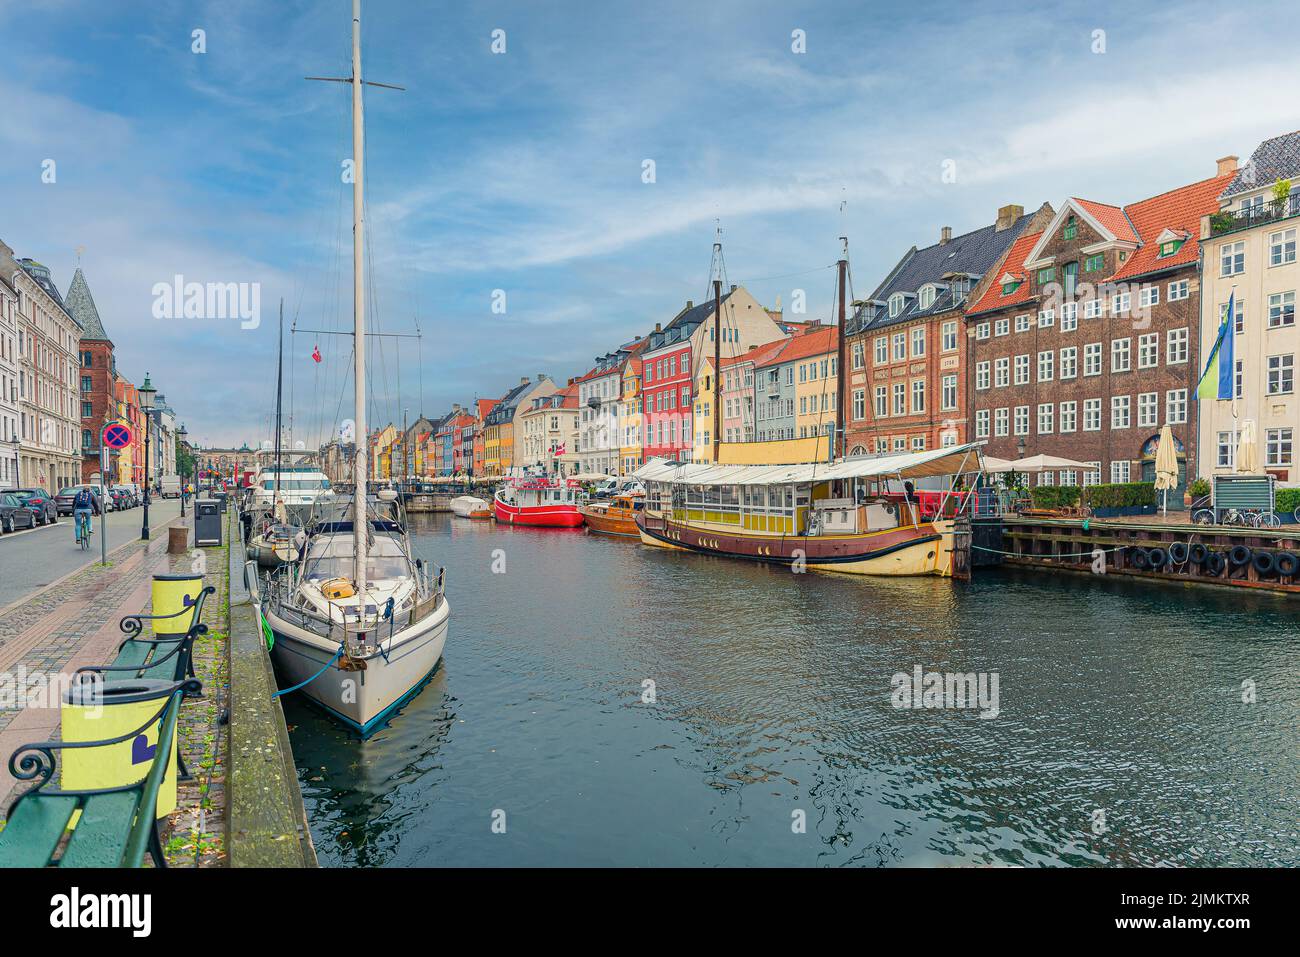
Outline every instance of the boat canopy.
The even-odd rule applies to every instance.
[[[955,474],[979,469],[979,448],[985,443],[976,442],[932,450],[867,458],[857,458],[828,463],[781,465],[717,465],[705,463],[676,463],[663,459],[652,459],[632,474],[641,481],[691,485],[773,485],[804,484],[831,480],[882,477],[914,478]]]

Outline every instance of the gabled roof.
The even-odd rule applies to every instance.
[[[1219,208],[1218,197],[1236,174],[1228,173],[1179,188],[1124,207],[1127,217],[1138,233],[1141,244],[1109,279],[1118,281],[1197,262],[1199,257],[1199,234],[1201,217],[1217,212]],[[1159,237],[1167,229],[1183,232],[1188,236],[1172,256],[1160,257]]]
[[[1217,198],[1222,201],[1239,194],[1270,185],[1279,180],[1300,178],[1300,131],[1294,131],[1263,141],[1252,154],[1251,159],[1236,172]]]
[[[478,418],[483,419],[491,410],[496,405],[499,400],[493,399],[475,399]]]
[[[744,353],[731,356],[723,356],[722,365],[724,369],[735,364],[751,362],[757,367],[765,364],[774,357],[779,355],[782,351],[791,341],[790,337],[785,337],[757,346]]]
[[[52,279],[49,269],[42,264],[28,258],[17,260],[18,264],[41,289],[48,295],[67,313],[67,308],[57,288]],[[79,321],[69,313],[70,317],[79,325]]]
[[[1063,215],[1071,203],[1076,204],[1108,233],[1110,238],[1126,241],[1138,241],[1139,237],[1127,215],[1124,208],[1075,197],[1072,197],[1062,208],[1053,221],[1053,227]],[[1052,233],[1052,227],[1048,228],[1047,233]]]
[[[779,355],[780,364],[827,354],[836,350],[838,345],[838,327],[830,326],[811,330],[791,338]]]
[[[533,386],[533,382],[525,381],[514,387],[498,400],[486,418],[485,424],[498,424],[508,421],[513,417],[515,408],[523,394]]]
[[[884,310],[866,322],[861,310],[848,325],[848,333],[900,323],[954,309],[955,304],[947,276],[958,274],[977,279],[995,265],[1006,250],[1020,235],[1033,216],[1033,212],[1020,215],[1010,227],[999,231],[994,223],[924,248],[909,250],[890,274],[872,294],[868,300],[884,302],[897,293],[910,295],[899,314],[891,317]],[[935,283],[940,287],[931,306],[921,308],[919,300],[920,288]]]
[[[64,301],[65,309],[84,330],[80,338],[84,341],[111,341],[105,331],[92,296],[82,270],[79,266],[75,271]]]
[[[1031,284],[1022,279],[1019,286],[1011,293],[1003,295],[1001,283],[990,283],[980,298],[969,305],[966,311],[967,316],[979,313],[1025,303],[1033,299]],[[1030,253],[1034,249],[1043,233],[1031,233],[1018,238],[1007,253],[1005,268],[1006,273],[1023,276],[1026,272],[1024,264]]]

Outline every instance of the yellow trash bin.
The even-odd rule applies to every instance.
[[[150,614],[156,616],[176,616],[169,618],[163,618],[152,622],[155,635],[182,635],[188,631],[191,623],[190,617],[177,613],[195,604],[204,586],[203,575],[154,575],[152,581],[152,608]]]
[[[143,726],[164,708],[177,686],[167,681],[139,679],[110,683],[88,681],[73,685],[65,693],[61,709],[62,740],[66,742],[91,742],[117,738]],[[161,725],[161,720],[155,721],[136,735],[118,743],[91,748],[71,748],[61,750],[62,774],[60,787],[64,790],[93,790],[125,786],[144,780],[156,759]],[[162,818],[176,808],[176,750],[179,733],[173,739],[157,801],[157,817]]]

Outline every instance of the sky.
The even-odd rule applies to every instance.
[[[433,2],[368,0],[363,5],[363,76],[404,89],[367,88],[366,151],[371,425],[445,411],[544,372],[561,381],[708,294],[712,243],[721,227],[728,282],[744,284],[763,304],[787,306],[787,317],[830,320],[840,235],[848,236],[854,295],[865,298],[912,245],[929,246],[950,225],[956,235],[991,223],[1010,202],[1029,210],[1073,196],[1123,204],[1214,175],[1216,158],[1247,158],[1262,139],[1300,128],[1300,61],[1288,45],[1244,24],[1290,23],[1291,4],[712,2]],[[20,256],[46,263],[64,291],[79,262],[115,348],[119,372],[139,384],[146,372],[202,446],[268,438],[275,401],[278,309],[285,302],[285,410],[297,439],[314,448],[350,414],[351,184],[350,88],[304,76],[349,76],[351,0],[0,0],[0,237]],[[249,284],[261,301],[258,318],[186,317],[162,303],[158,285],[184,282]],[[807,300],[807,315],[789,313],[797,289]]]

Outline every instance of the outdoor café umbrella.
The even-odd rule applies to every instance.
[[[1009,460],[999,458],[992,456],[984,456],[983,461],[984,471],[987,473],[998,473],[1011,471],[1013,467],[1013,463]]]
[[[1159,436],[1155,459],[1155,489],[1164,492],[1162,512],[1167,515],[1167,505],[1168,491],[1177,486],[1178,470],[1176,450],[1171,428],[1168,424],[1164,424]]]
[[[1091,467],[1089,464],[1061,457],[1039,454],[1009,463],[1008,469],[1013,471],[1030,472],[1036,473],[1056,469],[1087,469]]]
[[[1242,474],[1256,474],[1259,470],[1259,461],[1257,441],[1255,434],[1255,424],[1253,420],[1247,419],[1242,422],[1238,443],[1236,458],[1236,472]]]

